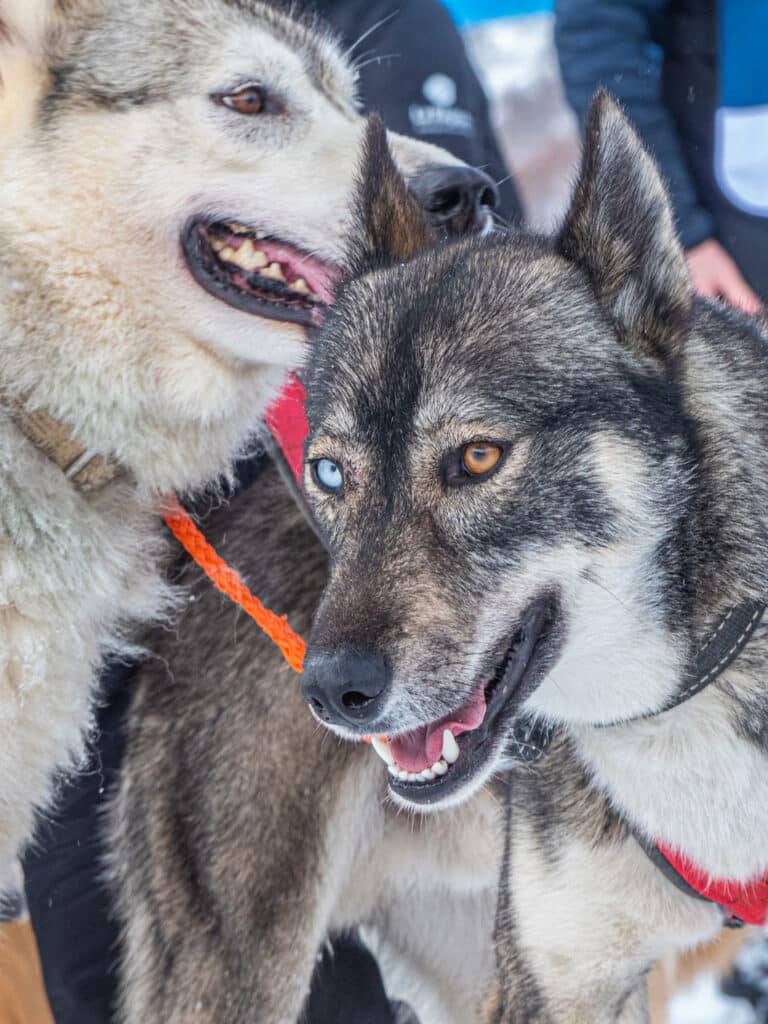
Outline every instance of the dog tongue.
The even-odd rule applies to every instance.
[[[405,734],[390,739],[390,749],[399,767],[408,772],[418,773],[430,767],[441,758],[444,730],[449,729],[454,736],[473,730],[479,726],[483,720],[486,711],[485,688],[482,684],[475,692],[466,704],[456,711],[439,720]]]

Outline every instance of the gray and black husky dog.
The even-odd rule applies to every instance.
[[[114,857],[125,935],[121,988],[124,1020],[134,1024],[294,1024],[299,1017],[325,934],[362,925],[382,964],[390,993],[413,1005],[423,1024],[465,1024],[476,1017],[493,974],[492,931],[503,842],[501,800],[490,789],[455,811],[416,822],[386,800],[387,779],[367,747],[336,742],[308,713],[297,681],[270,642],[236,606],[216,592],[195,566],[185,565],[179,577],[191,596],[172,632],[157,631],[146,643],[155,653],[141,673],[129,725],[126,759],[113,815]],[[307,634],[326,579],[326,552],[274,466],[268,468],[225,509],[205,517],[208,538],[269,607],[288,614],[292,627]],[[360,255],[367,259],[391,245],[405,258],[429,243],[429,230],[389,153],[381,122],[370,122],[362,183],[366,215]]]
[[[509,820],[497,929],[501,985],[487,1016],[493,1022],[584,1024],[646,1020],[645,975],[656,958],[714,936],[727,916],[759,921],[765,915],[768,849],[768,632],[760,623],[768,584],[768,341],[759,324],[693,295],[663,184],[649,156],[615,105],[602,95],[590,111],[581,175],[563,228],[555,240],[526,236],[463,242],[369,274],[350,287],[313,358],[308,385],[307,496],[331,554],[331,574],[313,628],[303,690],[318,719],[345,738],[376,734],[393,801],[414,812],[466,806],[534,733],[542,759],[509,775]],[[379,255],[398,262],[397,247]]]
[[[492,973],[491,928],[498,887],[503,827],[496,774],[521,748],[520,718],[559,727],[545,757],[511,773],[507,852],[497,927],[501,982],[489,1020],[578,1024],[645,1019],[644,974],[657,957],[715,934],[723,912],[673,887],[641,849],[652,839],[683,852],[715,878],[751,880],[766,869],[765,632],[761,627],[733,662],[766,584],[767,366],[758,326],[693,298],[662,184],[650,159],[615,107],[603,98],[592,112],[580,181],[564,229],[554,241],[525,236],[460,243],[402,264],[424,241],[422,214],[400,194],[398,211],[382,208],[388,189],[368,188],[363,276],[346,288],[311,368],[306,491],[331,556],[331,574],[312,634],[304,691],[318,718],[348,739],[372,733],[388,769],[362,744],[336,744],[303,711],[298,689],[267,642],[192,569],[183,571],[194,597],[173,636],[158,637],[133,710],[127,764],[113,819],[127,939],[123,990],[127,1021],[293,1024],[300,1009],[325,931],[364,923],[384,962],[393,993],[409,998],[425,1024],[463,1024],[478,1019]],[[265,602],[308,632],[326,577],[326,555],[271,468],[256,487],[208,524],[209,536]],[[656,713],[711,676],[715,681],[677,709]]]

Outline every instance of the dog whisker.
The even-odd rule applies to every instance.
[[[369,65],[375,63],[380,63],[386,60],[397,59],[403,56],[399,53],[390,53],[388,54],[384,54],[372,57],[367,60],[355,65],[357,72]]]
[[[362,33],[352,45],[343,53],[342,57],[346,59],[350,59],[352,55],[359,45],[381,27],[398,15],[400,11],[398,7],[389,14],[379,20]]]

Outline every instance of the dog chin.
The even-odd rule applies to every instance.
[[[307,357],[307,330],[298,325],[256,318],[221,306],[212,310],[206,302],[206,308],[202,310],[195,327],[196,337],[204,346],[225,362],[250,366],[269,366],[281,369],[291,369],[301,366]]]

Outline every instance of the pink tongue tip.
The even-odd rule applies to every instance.
[[[390,739],[390,749],[399,767],[407,772],[418,773],[432,766],[441,758],[444,732],[447,728],[455,736],[476,729],[483,721],[487,709],[483,684],[460,709],[434,722],[405,734]]]

